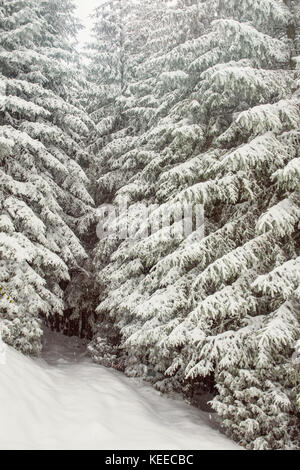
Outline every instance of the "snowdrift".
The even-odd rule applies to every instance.
[[[147,385],[132,380],[115,371],[98,366],[92,363],[78,344],[69,340],[65,346],[59,339],[59,335],[52,335],[46,339],[44,358],[34,359],[26,357],[7,346],[4,364],[0,365],[0,450],[19,449],[170,449],[238,449],[238,447],[211,425],[209,415],[189,406],[183,402],[164,397]]]

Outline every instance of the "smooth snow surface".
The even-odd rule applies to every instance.
[[[116,371],[93,364],[87,356],[83,347],[78,339],[69,339],[53,333],[46,333],[43,359],[31,359],[8,347],[6,351],[6,364],[0,365],[0,450],[17,449],[106,449],[110,450],[127,449],[169,449],[173,450],[192,449],[238,449],[239,447],[224,436],[210,424],[209,415],[189,406],[183,402],[163,397],[150,386],[127,378]]]

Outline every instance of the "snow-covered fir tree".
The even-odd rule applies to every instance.
[[[166,115],[174,102],[185,93],[184,86],[184,78],[180,72],[172,74],[173,88],[169,90],[166,86],[168,75],[167,71],[160,77],[165,59],[165,54],[170,53],[176,44],[182,44],[188,35],[192,36],[197,34],[199,25],[195,25],[195,14],[198,10],[194,5],[176,10],[167,8],[168,2],[151,2],[142,1],[127,3],[129,14],[124,21],[122,29],[124,36],[125,51],[124,56],[124,71],[123,75],[126,79],[123,85],[123,92],[114,103],[113,110],[115,118],[120,124],[120,112],[122,116],[122,126],[108,134],[101,142],[102,148],[99,153],[100,161],[100,176],[98,184],[96,199],[100,202],[109,202],[118,189],[122,188],[135,175],[149,164],[158,154],[144,145],[146,129],[151,129],[161,116]],[[96,263],[97,269],[106,264],[109,257],[121,241],[117,237],[100,243],[96,253]],[[113,343],[117,341],[118,333],[115,333],[110,321],[106,325],[106,318],[101,316],[98,323],[104,345],[113,333],[114,338]],[[104,299],[109,290],[102,270],[99,275],[99,288]],[[179,62],[182,67],[183,55],[178,55],[172,59]],[[99,29],[102,30],[103,16],[99,20]],[[112,55],[115,51],[113,40],[111,45]],[[99,125],[101,133],[104,119]],[[106,42],[106,51],[110,49]],[[106,357],[106,353],[102,350],[102,355]]]
[[[132,146],[104,147],[101,151],[105,159],[110,151],[116,158],[110,167],[122,161],[121,169],[135,171],[127,183],[114,188],[116,205],[125,201],[129,204],[129,214],[121,213],[114,226],[128,224],[135,240],[108,237],[100,242],[96,252],[96,265],[100,282],[99,330],[89,348],[95,360],[121,368],[129,375],[142,376],[154,382],[160,390],[176,389],[190,395],[213,379],[218,393],[212,403],[228,432],[245,447],[258,449],[299,448],[299,409],[296,404],[299,393],[299,370],[292,361],[300,331],[299,286],[300,275],[299,262],[299,138],[300,116],[299,87],[299,9],[297,3],[278,0],[236,1],[208,0],[204,2],[183,1],[168,3],[148,39],[149,44],[160,44],[157,32],[167,18],[169,41],[153,50],[135,69],[135,77],[124,92],[131,98],[125,105],[135,124],[138,111],[141,124],[130,141]],[[182,222],[176,211],[186,204],[203,204],[205,211],[205,232],[202,238],[202,226],[186,238],[182,232]],[[149,226],[144,224],[144,206],[148,207],[148,222],[155,225],[163,214],[173,214],[171,226],[158,223],[157,230],[149,236]],[[113,334],[109,345],[100,328],[104,323]],[[178,35],[178,21],[184,34]],[[135,235],[134,226],[141,230]]]
[[[97,158],[97,162],[95,174],[98,180],[95,190],[95,198],[98,204],[111,199],[117,190],[129,180],[136,172],[128,165],[124,167],[124,161],[117,158],[135,147],[133,120],[127,111],[127,103],[132,101],[129,84],[134,80],[136,65],[141,62],[148,52],[144,43],[149,33],[147,14],[151,15],[153,5],[148,1],[118,0],[108,0],[95,10],[94,17],[93,40],[87,47],[88,64],[86,68],[87,77],[90,81],[91,85],[87,90],[85,97],[87,111],[97,125],[97,135],[91,147]]]
[[[2,289],[10,295],[0,297],[0,317],[1,331],[4,341],[27,353],[36,353],[40,350],[41,316],[49,320],[55,316],[63,317],[65,308],[64,289],[74,272],[81,267],[87,256],[81,240],[94,217],[93,201],[88,191],[89,182],[84,170],[89,168],[91,156],[85,151],[85,142],[95,125],[79,105],[80,85],[77,68],[78,61],[72,46],[78,26],[73,14],[74,6],[70,0],[0,0],[0,177],[1,181],[0,198],[0,282]]]

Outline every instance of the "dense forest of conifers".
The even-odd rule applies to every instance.
[[[72,0],[0,0],[0,322],[3,341],[27,354],[40,353],[43,322],[62,332],[88,338],[88,350],[95,361],[149,381],[162,392],[178,392],[192,403],[202,389],[214,393],[212,404],[228,434],[248,449],[295,449],[300,447],[300,120],[300,2],[295,0],[106,0],[94,13],[93,40],[80,55],[76,48],[76,35],[80,27]],[[184,234],[180,207],[204,207],[204,223]],[[110,227],[131,227],[131,237],[120,237]],[[114,220],[106,215],[107,206],[117,208]],[[99,236],[99,217],[109,235]],[[162,223],[162,214],[172,214],[168,224]],[[148,224],[156,224],[156,231],[150,231]],[[124,203],[129,210],[119,210]]]

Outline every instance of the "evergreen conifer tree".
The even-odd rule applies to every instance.
[[[96,251],[96,265],[101,281],[101,302],[98,308],[99,330],[90,346],[94,358],[125,370],[127,374],[147,377],[161,390],[176,389],[190,394],[213,379],[218,392],[213,404],[229,433],[247,448],[299,448],[299,412],[297,406],[299,379],[291,360],[299,332],[299,134],[299,76],[297,55],[299,51],[299,14],[296,3],[277,0],[236,1],[208,0],[204,2],[182,1],[167,5],[159,23],[153,29],[153,44],[158,40],[156,32],[168,17],[170,43],[151,53],[136,68],[136,81],[128,86],[132,98],[125,103],[130,114],[140,113],[140,122],[148,123],[135,130],[132,155],[120,147],[117,160],[135,172],[128,182],[115,189],[115,205],[125,201],[129,206],[129,228],[135,224],[140,229],[135,238],[116,241],[109,237],[101,241]],[[181,235],[181,222],[175,211],[186,204],[203,204],[205,211],[205,232],[202,238],[203,227],[187,237]],[[144,206],[148,206],[148,222],[153,224],[164,214],[173,214],[173,222],[147,235],[149,227],[144,224]],[[104,324],[115,332],[112,343],[104,342],[100,327]],[[114,222],[115,226],[128,223],[128,214],[124,212]],[[141,102],[150,103],[154,103],[150,115]],[[183,19],[180,31],[187,32],[179,38],[177,25]],[[143,162],[136,167],[132,165],[132,157]]]
[[[65,307],[64,288],[74,270],[81,266],[87,256],[81,240],[94,217],[93,201],[87,190],[89,182],[84,170],[90,165],[90,156],[85,150],[85,142],[95,125],[79,105],[80,85],[76,68],[77,60],[72,45],[78,26],[73,14],[74,6],[70,0],[0,0],[0,7],[0,177],[1,181],[0,198],[0,285],[9,296],[0,296],[0,320],[3,340],[26,353],[36,353],[40,350],[41,324],[40,315],[49,321],[56,315],[63,318]]]

